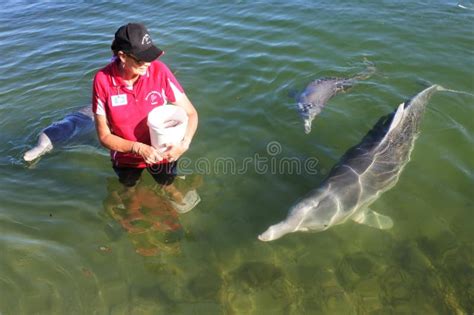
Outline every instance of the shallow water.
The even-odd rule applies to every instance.
[[[260,243],[255,236],[285,217],[289,206],[319,183],[347,149],[358,142],[380,117],[431,83],[474,94],[473,1],[385,1],[340,1],[311,1],[199,2],[145,1],[140,3],[100,2],[96,4],[8,1],[0,12],[0,39],[2,46],[0,101],[0,315],[13,314],[466,314],[474,312],[473,145],[474,96],[440,91],[430,100],[412,156],[397,185],[373,204],[373,209],[394,219],[394,228],[385,232],[348,222],[322,233],[294,233],[272,243]],[[200,127],[181,171],[188,176],[177,184],[184,190],[197,189],[202,201],[193,211],[178,216],[147,173],[135,196],[124,196],[108,162],[108,154],[92,136],[68,144],[30,165],[21,161],[22,154],[35,143],[39,130],[90,101],[92,75],[110,59],[110,42],[117,27],[128,21],[142,21],[148,26],[156,43],[167,52],[163,59],[171,67],[200,113]],[[314,123],[312,133],[305,136],[291,93],[317,78],[330,76],[347,77],[363,71],[365,58],[375,64],[377,72],[345,93],[335,96]],[[311,172],[281,166],[286,157],[302,163],[313,160]]]

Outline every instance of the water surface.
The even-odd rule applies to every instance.
[[[318,184],[347,149],[357,143],[381,116],[391,112],[396,106],[431,83],[474,94],[473,2],[467,1],[399,1],[317,1],[194,2],[159,1],[74,3],[7,1],[0,13],[0,41],[2,45],[0,100],[0,314],[402,314],[466,314],[474,312],[473,178],[473,96],[439,92],[430,100],[412,158],[396,186],[373,204],[374,210],[392,217],[395,224],[390,231],[380,231],[350,222],[319,234],[293,234],[271,243],[261,243],[255,237],[270,225],[284,218],[290,205]],[[100,147],[93,136],[64,146],[31,165],[22,162],[22,154],[35,143],[37,134],[50,123],[90,102],[92,75],[111,59],[110,46],[116,28],[130,20],[146,23],[156,44],[167,52],[162,59],[171,67],[200,114],[200,128],[186,157],[190,163],[186,179],[179,184],[183,190],[196,189],[203,200],[192,212],[177,216],[147,174],[135,196],[123,195],[110,166],[107,151]],[[351,76],[364,69],[365,58],[376,65],[376,74],[333,99],[313,124],[312,133],[306,136],[289,92],[302,89],[312,79],[329,76]],[[271,163],[279,163],[283,158],[316,159],[315,172],[274,171]],[[134,198],[142,200],[131,214],[120,200],[133,204]],[[216,161],[235,161],[235,171]],[[257,155],[267,159],[262,169],[257,167]]]

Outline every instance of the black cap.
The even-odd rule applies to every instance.
[[[112,51],[122,51],[127,54],[131,54],[140,60],[147,62],[150,62],[156,59],[163,54],[163,51],[154,45],[146,27],[142,24],[138,23],[129,23],[120,27],[115,34],[115,37],[111,47]]]

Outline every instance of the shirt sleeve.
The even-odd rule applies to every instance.
[[[101,84],[100,79],[102,73],[100,72],[96,74],[96,75],[93,82],[92,103],[92,112],[98,115],[104,116],[106,115],[105,108],[105,104],[107,97],[103,84]]]
[[[184,90],[174,75],[166,65],[162,63],[161,65],[164,77],[164,91],[166,98],[169,102],[174,103],[180,99],[184,94]]]

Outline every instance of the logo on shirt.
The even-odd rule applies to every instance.
[[[148,94],[145,98],[145,100],[150,102],[153,105],[159,104],[158,103],[163,101],[162,95],[157,91],[152,91],[148,93]]]

